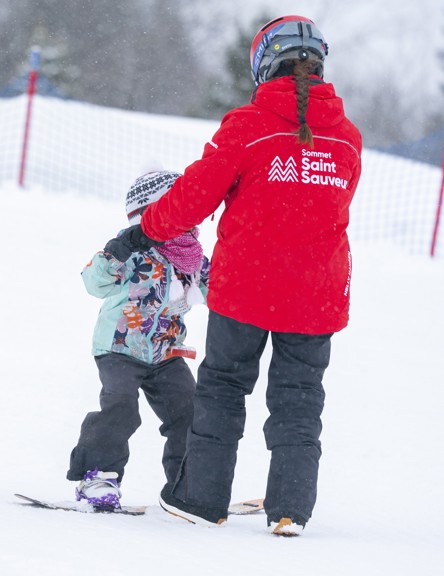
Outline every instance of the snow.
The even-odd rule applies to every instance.
[[[163,442],[158,432],[159,423],[142,398],[140,405],[143,424],[131,440],[131,455],[123,485],[125,505],[149,505],[145,517],[97,515],[35,509],[19,503],[12,495],[16,492],[47,500],[71,499],[75,484],[65,480],[70,452],[77,440],[81,422],[87,412],[98,408],[99,379],[90,351],[93,328],[101,302],[86,294],[79,274],[85,264],[125,223],[123,198],[110,200],[86,195],[82,189],[56,193],[43,188],[20,189],[10,181],[0,185],[0,244],[6,257],[1,290],[2,345],[0,442],[4,469],[0,490],[0,570],[8,576],[102,573],[108,576],[139,573],[191,576],[233,574],[253,575],[289,573],[317,576],[442,575],[444,568],[444,555],[441,531],[444,514],[442,487],[444,469],[441,446],[444,431],[442,349],[444,271],[441,260],[411,255],[390,245],[353,241],[354,265],[350,327],[333,337],[332,361],[323,381],[327,392],[318,503],[302,538],[281,539],[268,534],[264,514],[230,518],[226,527],[209,529],[192,525],[163,513],[158,504],[158,495],[165,481],[160,461]],[[265,395],[267,366],[271,351],[267,347],[258,384],[247,405],[247,428],[240,446],[232,500],[256,498],[264,495],[269,457],[261,429],[266,418]],[[198,348],[198,360],[189,362],[194,374],[203,356],[207,311],[199,305],[188,316],[188,344]],[[201,239],[209,255],[214,244],[216,220],[202,223]]]

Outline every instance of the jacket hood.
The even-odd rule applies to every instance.
[[[285,76],[261,84],[253,95],[251,100],[252,104],[267,110],[298,124],[295,76]],[[338,125],[344,118],[344,112],[342,99],[336,95],[332,84],[323,82],[318,76],[310,76],[311,84],[309,91],[309,100],[306,117],[309,127],[321,127]]]

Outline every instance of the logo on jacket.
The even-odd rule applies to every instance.
[[[298,182],[298,173],[296,167],[296,163],[293,157],[291,155],[284,163],[279,156],[276,156],[273,161],[272,161],[268,179],[269,181],[292,182]]]
[[[299,167],[301,171],[299,175],[297,168],[297,164],[293,156],[289,156],[285,162],[277,155],[272,162],[268,175],[268,181],[289,182],[300,182],[302,184],[310,184],[347,189],[349,181],[341,176],[342,170],[334,160],[331,152],[325,152],[308,150],[304,148],[302,151],[302,158]]]

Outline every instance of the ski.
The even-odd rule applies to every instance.
[[[229,508],[228,510],[229,514],[238,515],[242,515],[249,514],[261,511],[264,509],[264,498],[248,500],[230,504]]]
[[[76,502],[77,501],[67,501],[51,502],[43,500],[40,500],[16,493],[15,496],[20,499],[25,501],[24,503],[37,507],[56,510],[72,511],[86,513],[105,513],[131,515],[136,516],[145,514],[147,506],[123,506],[118,509],[114,509],[104,510],[95,508],[85,500]]]

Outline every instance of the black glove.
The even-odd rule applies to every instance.
[[[117,237],[112,239],[105,245],[104,252],[108,253],[121,262],[124,262],[129,259],[134,252],[145,251],[154,246],[159,246],[163,244],[163,242],[158,242],[153,240],[144,234],[140,224],[136,224],[127,228]]]

